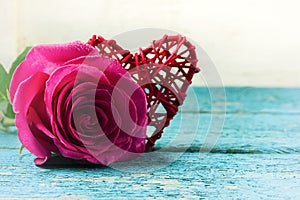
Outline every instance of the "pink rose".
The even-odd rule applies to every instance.
[[[32,48],[25,59],[18,67],[13,76],[10,88],[10,94],[16,116],[16,124],[20,141],[29,151],[38,157],[34,162],[38,165],[45,163],[51,156],[52,151],[65,157],[80,160],[84,159],[92,163],[107,165],[114,162],[130,159],[144,152],[145,146],[147,118],[146,96],[141,88],[131,78],[116,60],[100,56],[97,50],[92,46],[79,42],[66,43],[68,44],[50,45],[40,45]]]

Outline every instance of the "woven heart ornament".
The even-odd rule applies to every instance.
[[[133,54],[129,50],[125,50],[114,40],[107,40],[100,36],[96,37],[95,34],[87,43],[95,47],[96,47],[101,55],[107,56],[118,60],[121,65],[130,73],[132,77],[143,89],[146,95],[147,103],[148,126],[153,127],[153,132],[147,138],[146,151],[151,151],[157,139],[159,139],[163,132],[164,128],[168,126],[178,110],[178,106],[182,105],[188,88],[192,81],[193,75],[200,71],[196,66],[197,62],[197,58],[194,46],[184,37],[180,35],[174,36],[170,36],[166,35],[162,38],[158,40],[154,40],[149,47],[142,49],[140,47],[139,51]]]

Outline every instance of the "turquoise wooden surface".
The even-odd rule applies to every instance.
[[[53,158],[46,169],[36,167],[33,163],[34,157],[25,150],[20,158],[19,151],[20,144],[14,129],[7,132],[0,132],[0,198],[40,198],[105,199],[300,199],[300,101],[299,103],[300,89],[294,88],[285,89],[275,88],[226,88],[227,100],[226,107],[228,112],[223,114],[222,103],[215,99],[214,105],[211,104],[211,98],[206,88],[194,88],[189,91],[188,98],[180,112],[165,131],[164,135],[157,144],[158,151],[145,154],[140,158],[130,162],[114,164],[110,167],[100,167],[81,165],[76,165],[72,162]],[[212,133],[220,137],[209,153],[200,152],[208,130],[213,118],[222,120],[225,116],[225,121],[222,134]],[[194,104],[196,99],[199,104]],[[195,99],[191,98],[194,94]]]

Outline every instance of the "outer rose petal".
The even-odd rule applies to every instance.
[[[99,56],[99,54],[95,55],[92,55],[84,56],[77,58],[76,58],[65,63],[65,65],[74,64],[83,64],[92,67],[96,68],[104,72],[108,71],[111,72],[115,73],[120,74],[129,78],[130,80],[131,78],[131,77],[129,73],[122,67],[120,65],[118,61],[112,58]]]
[[[57,67],[64,65],[64,63],[76,58],[83,56],[91,55],[99,55],[96,49],[91,46],[78,41],[64,44],[55,44],[39,45],[32,48],[27,55],[25,60],[20,64],[16,70],[12,79],[10,89],[10,93],[11,101],[13,101],[18,85],[24,80],[34,74],[38,72],[42,72],[50,75]]]
[[[32,101],[39,91],[44,89],[44,85],[49,76],[43,73],[37,73],[22,82],[19,86],[16,92],[16,98],[14,98],[13,106],[16,113],[16,125],[18,128],[18,135],[22,144],[33,154],[40,158],[49,158],[51,154],[49,149],[52,149],[46,147],[48,146],[43,146],[37,138],[33,134],[29,126],[27,119],[27,115],[30,105]]]

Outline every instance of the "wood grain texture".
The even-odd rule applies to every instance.
[[[203,153],[199,152],[212,115],[224,115],[219,112],[205,112],[210,107],[209,100],[204,88],[196,89],[199,94],[199,108],[189,108],[189,103],[183,107],[180,113],[166,130],[166,132],[157,145],[158,151],[154,153],[146,153],[139,159],[129,162],[115,164],[109,167],[78,165],[68,161],[53,160],[46,169],[36,167],[33,163],[34,156],[25,150],[20,158],[19,154],[20,144],[14,130],[5,133],[0,131],[0,198],[14,199],[18,198],[87,199],[261,199],[300,199],[300,110],[300,89],[226,88],[227,96],[227,113],[222,133],[210,153]],[[199,122],[196,132],[191,124]],[[177,136],[181,142],[173,142]]]

